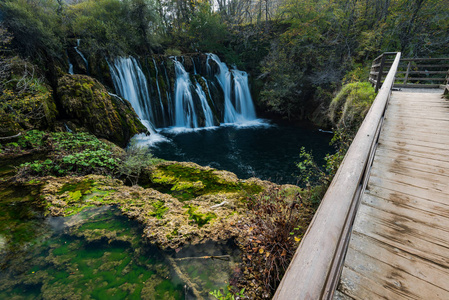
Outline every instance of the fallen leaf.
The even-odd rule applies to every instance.
[[[259,251],[260,254],[263,254],[264,253],[264,249],[262,248],[260,248]]]
[[[301,241],[301,238],[297,237],[294,237],[295,241],[297,242]]]

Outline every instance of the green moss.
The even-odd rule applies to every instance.
[[[197,212],[198,208],[197,206],[189,205],[184,208],[188,208],[187,213],[189,215],[189,219],[193,220],[199,227],[201,227],[209,223],[209,222],[217,217],[214,213],[209,212],[204,214],[200,213]]]
[[[228,180],[218,175],[214,174],[214,170],[208,170],[187,166],[180,164],[159,165],[150,175],[151,182],[148,186],[156,189],[161,192],[170,194],[181,201],[186,201],[202,195],[208,194],[225,193],[230,192],[254,194],[258,193],[263,190],[259,185],[243,183],[236,181]]]
[[[329,108],[329,117],[332,123],[340,129],[356,130],[362,122],[372,103],[376,96],[374,89],[369,82],[356,82],[354,83],[346,84],[332,101]]]
[[[82,194],[90,193],[90,190],[95,186],[95,182],[92,180],[85,180],[78,183],[67,183],[63,186],[59,192],[59,194],[62,194],[67,191],[70,192],[75,192],[79,191],[81,195]]]
[[[154,211],[150,213],[150,215],[157,218],[158,219],[162,219],[164,214],[164,213],[170,208],[166,207],[164,202],[159,200],[159,201],[152,203],[153,208],[154,206]]]

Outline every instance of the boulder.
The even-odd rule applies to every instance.
[[[70,121],[78,127],[84,128],[97,137],[106,139],[122,147],[126,146],[132,136],[138,133],[147,133],[147,129],[142,124],[134,110],[128,101],[109,94],[105,87],[97,80],[91,77],[84,75],[65,75],[59,79],[57,93],[58,99],[60,103],[61,113],[61,117]]]

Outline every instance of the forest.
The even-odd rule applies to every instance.
[[[368,79],[372,60],[384,52],[402,52],[402,58],[436,58],[449,56],[449,0],[54,0],[2,0],[0,4],[0,196],[0,255],[0,298],[22,296],[26,299],[70,298],[123,299],[267,299],[272,297],[322,198],[376,94]],[[284,161],[274,159],[289,156],[287,146],[269,156],[239,153],[260,148],[275,148],[268,135],[285,137],[285,146],[290,142],[294,154],[288,163],[296,170],[284,171],[286,177],[293,176],[295,182],[260,174],[250,166],[240,173],[217,163],[219,156],[238,156],[243,161],[256,157],[263,170],[270,164],[280,168]],[[196,163],[174,141],[184,142],[189,148],[208,134],[209,127],[216,136],[212,143],[195,145],[216,153],[217,162]],[[182,152],[183,163],[159,158],[152,144],[139,145],[151,138],[173,145],[158,152]],[[241,138],[242,150],[235,147],[243,122],[257,123],[265,132],[259,140],[249,135]],[[63,217],[64,230],[47,227]],[[210,270],[202,271],[201,261],[212,259]],[[279,122],[271,130],[260,118]],[[302,137],[295,136],[298,126],[307,127]],[[321,157],[311,150],[313,142],[319,144]],[[295,144],[302,139],[310,139],[310,144]],[[224,144],[211,148],[218,139]]]

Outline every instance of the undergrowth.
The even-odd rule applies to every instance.
[[[2,154],[17,153],[41,152],[46,154],[46,159],[21,164],[15,177],[16,180],[28,179],[34,176],[57,176],[97,174],[122,178],[132,184],[137,184],[137,180],[144,168],[162,160],[156,159],[146,149],[132,145],[125,151],[120,150],[113,144],[104,142],[92,135],[87,133],[56,132],[48,133],[36,130],[31,130],[20,136],[16,142],[12,142],[1,146]]]

